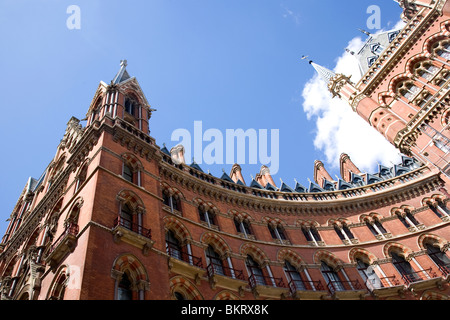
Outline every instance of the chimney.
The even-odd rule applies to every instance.
[[[186,164],[184,156],[185,152],[183,145],[177,145],[170,150],[172,161],[177,164]]]
[[[230,176],[230,178],[236,183],[240,180],[245,186],[245,181],[243,177],[241,172],[241,168],[240,165],[236,164],[234,164],[231,169]]]
[[[362,173],[359,169],[352,161],[348,155],[349,154],[343,153],[342,153],[340,157],[340,172],[341,176],[344,181],[349,182],[351,181],[351,173],[359,174],[363,174]]]
[[[321,187],[324,187],[324,179],[325,179],[331,182],[332,181],[334,181],[330,175],[325,168],[323,162],[318,160],[316,160],[314,164],[314,179],[317,184]]]

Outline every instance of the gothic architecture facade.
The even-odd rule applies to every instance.
[[[401,163],[388,167],[380,165],[377,172],[362,173],[347,154],[340,155],[341,177],[333,180],[321,161],[314,162],[314,179],[309,186],[275,184],[267,167],[263,167],[250,183],[246,184],[238,164],[220,177],[205,173],[196,163],[186,164],[183,147],[161,148],[149,134],[149,123],[153,111],[137,80],[128,74],[125,60],[111,84],[101,82],[89,108],[84,126],[74,116],[70,121],[53,159],[39,179],[29,178],[9,219],[9,224],[0,244],[0,292],[2,300],[83,300],[106,299],[162,300],[285,299],[291,300],[374,299],[442,300],[450,298],[450,165],[449,121],[450,55],[450,1],[438,0],[398,1],[404,9],[405,28],[384,34],[370,36],[361,52],[354,53],[361,63],[362,77],[358,83],[311,62],[327,83],[332,94],[349,102],[349,106],[403,153]]]

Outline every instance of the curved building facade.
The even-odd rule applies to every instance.
[[[314,162],[314,181],[307,187],[275,184],[266,166],[247,184],[238,164],[219,178],[205,172],[195,163],[186,164],[183,146],[159,147],[148,133],[152,109],[136,79],[127,73],[125,60],[111,84],[100,83],[87,114],[87,124],[83,127],[78,119],[72,118],[51,162],[39,179],[29,179],[11,215],[8,227],[0,245],[1,299],[34,300],[104,299],[163,300],[239,300],[286,299],[290,300],[375,299],[442,300],[450,298],[450,206],[448,96],[450,67],[449,4],[445,1],[430,1],[425,7],[410,1],[405,6],[406,27],[395,34],[381,55],[370,65],[359,83],[351,83],[347,77],[327,72],[326,80],[332,93],[348,101],[353,108],[403,153],[402,162],[390,167],[379,165],[378,172],[362,173],[347,154],[340,155],[341,177],[333,180],[321,161]],[[363,51],[358,56],[368,58]],[[313,64],[320,73],[324,70]]]

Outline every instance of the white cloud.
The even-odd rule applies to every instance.
[[[283,4],[282,7],[284,9],[283,18],[292,18],[297,25],[300,24],[300,15],[294,12],[285,6]]]
[[[393,146],[378,132],[352,110],[348,103],[337,98],[332,99],[325,82],[316,74],[305,86],[302,94],[304,99],[303,108],[307,115],[308,119],[316,121],[316,134],[314,142],[315,147],[325,153],[326,159],[321,159],[328,164],[329,169],[339,169],[339,158],[342,153],[347,153],[355,164],[361,171],[372,173],[376,171],[377,163],[388,165],[400,162],[399,151]],[[352,81],[356,83],[361,77],[358,64],[354,56],[346,52],[338,60],[334,72],[351,76]],[[355,38],[349,42],[348,48],[353,51],[357,51],[363,46],[363,39]]]

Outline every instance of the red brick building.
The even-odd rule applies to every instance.
[[[110,84],[100,83],[87,113],[87,124],[83,127],[78,119],[71,118],[53,160],[39,179],[29,179],[11,215],[9,225],[0,245],[1,299],[79,299],[84,300],[111,299],[206,299],[450,299],[450,259],[448,251],[450,240],[449,168],[450,8],[449,1],[423,1],[420,5],[414,1],[402,2],[406,27],[385,35],[385,47],[376,47],[378,35],[369,37],[367,44],[357,55],[366,66],[363,77],[355,85],[344,75],[338,75],[312,63],[327,82],[332,93],[349,102],[353,110],[373,126],[403,153],[402,162],[391,167],[379,166],[378,172],[363,174],[345,153],[341,157],[341,178],[333,179],[319,160],[314,163],[314,181],[308,186],[276,186],[266,166],[247,186],[237,164],[220,178],[204,173],[197,164],[186,165],[182,147],[160,148],[148,133],[152,109],[136,79],[127,73],[125,60],[119,72]]]

